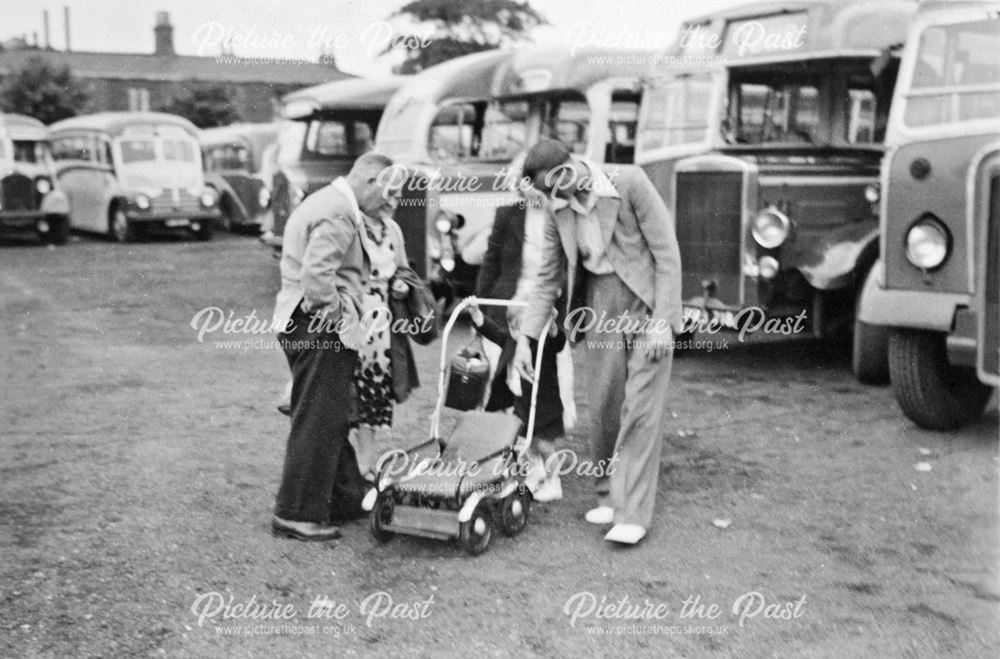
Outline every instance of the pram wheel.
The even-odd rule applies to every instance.
[[[487,549],[492,535],[492,513],[487,502],[483,501],[479,503],[468,521],[461,524],[460,531],[460,542],[469,554],[476,555],[480,554]]]
[[[500,503],[500,529],[506,536],[513,536],[519,533],[526,527],[530,512],[531,496],[526,486],[522,485],[518,486],[516,490],[504,498]]]
[[[377,497],[374,505],[370,514],[369,524],[371,533],[376,540],[381,543],[388,542],[394,535],[394,533],[383,528],[390,524],[393,516],[394,501],[390,492],[380,492]]]

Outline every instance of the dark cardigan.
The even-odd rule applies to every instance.
[[[521,272],[525,221],[525,209],[523,205],[508,205],[497,208],[491,234],[478,279],[477,296],[486,298],[511,299],[515,293]],[[481,335],[501,347],[501,353],[485,410],[493,411],[513,406],[516,415],[527,424],[532,383],[521,378],[522,397],[515,397],[506,384],[507,368],[516,350],[516,341],[511,337],[508,329],[506,308],[483,306],[484,323],[478,330]],[[562,418],[563,408],[559,392],[556,355],[565,346],[566,338],[561,329],[557,335],[546,339],[541,371],[538,375],[539,387],[536,409],[535,436],[542,438],[556,438],[564,434]],[[529,339],[534,357],[537,343],[534,339]]]

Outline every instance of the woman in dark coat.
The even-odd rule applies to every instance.
[[[500,299],[523,299],[533,282],[540,255],[544,214],[531,212],[536,201],[529,197],[519,203],[498,207],[478,281],[477,297]],[[565,347],[566,337],[553,321],[552,332],[545,343],[539,380],[533,447],[529,447],[528,453],[533,469],[527,480],[537,501],[554,501],[563,497],[558,474],[548,474],[542,465],[554,452],[556,439],[565,434],[563,405],[560,393],[556,355]],[[521,308],[488,307],[482,310],[474,309],[470,315],[480,334],[500,347],[501,351],[485,410],[492,411],[513,407],[516,415],[526,424],[528,419],[532,383],[511,374],[508,367],[515,350]]]

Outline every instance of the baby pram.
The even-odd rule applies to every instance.
[[[525,469],[518,459],[518,436],[522,424],[519,418],[508,413],[475,411],[461,413],[448,440],[444,442],[440,430],[441,415],[445,400],[448,365],[448,338],[461,312],[470,305],[491,306],[525,306],[525,302],[470,297],[457,304],[443,330],[437,399],[428,440],[407,451],[383,456],[375,486],[364,499],[362,507],[370,512],[370,530],[377,541],[386,542],[396,534],[414,535],[443,540],[457,539],[470,554],[479,554],[487,549],[495,526],[508,537],[520,533],[528,523],[531,495],[524,483]],[[533,387],[523,446],[530,446],[535,422],[537,387]],[[545,340],[552,321],[551,317],[543,328],[535,358],[534,373],[540,373]]]

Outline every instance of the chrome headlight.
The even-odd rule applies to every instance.
[[[43,195],[46,194],[52,190],[52,184],[48,179],[44,178],[39,178],[36,182],[36,188],[37,192]]]
[[[215,205],[217,198],[215,192],[210,189],[206,189],[201,195],[200,200],[202,205],[206,207],[210,207]]]
[[[262,187],[258,194],[258,203],[261,208],[266,208],[269,206],[271,199],[271,194],[270,190],[266,187]]]
[[[452,272],[455,267],[455,260],[451,257],[445,256],[440,259],[440,264],[441,268],[447,272]]]
[[[772,206],[760,211],[753,219],[751,229],[754,240],[762,247],[766,249],[772,249],[778,247],[787,239],[790,229],[790,219],[783,213]]]
[[[950,249],[950,238],[947,230],[940,220],[932,215],[925,215],[919,219],[911,226],[906,235],[906,258],[912,265],[923,270],[932,270],[940,266],[947,259]]]
[[[147,195],[143,194],[137,194],[134,200],[136,207],[142,210],[146,210],[150,208],[151,204],[151,200]]]
[[[867,185],[864,191],[865,198],[869,203],[874,204],[878,202],[880,198],[880,189],[878,185]]]

